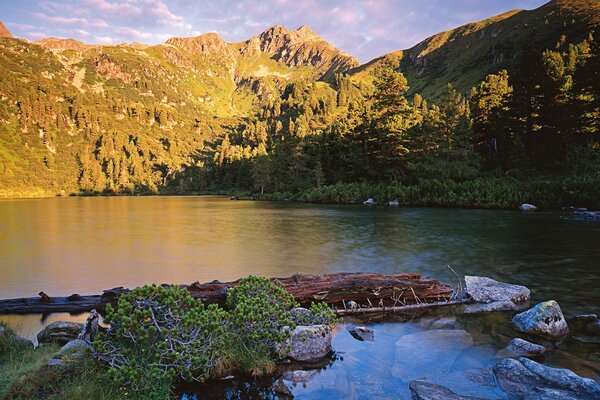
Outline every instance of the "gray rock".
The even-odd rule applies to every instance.
[[[512,359],[508,358],[502,360],[493,368],[499,385],[511,398],[520,399],[544,400],[559,399],[600,399],[600,385],[592,379],[584,378],[577,375],[570,370],[548,367],[526,358]]]
[[[424,376],[423,371],[427,371],[426,375],[435,375],[445,373],[449,371],[463,350],[473,346],[473,338],[465,330],[430,330],[428,331],[418,332],[401,337],[396,343],[396,350],[395,361],[391,371],[392,375],[401,379],[406,383]]]
[[[485,400],[485,399],[476,397],[462,396],[455,393],[451,390],[443,386],[418,380],[415,380],[410,382],[409,386],[413,400]]]
[[[0,335],[3,335],[5,333],[6,329],[5,330],[4,326],[0,325]]]
[[[368,198],[367,200],[363,202],[363,205],[377,205],[378,203],[372,198]]]
[[[522,313],[518,314],[513,317],[513,322],[519,331],[530,334],[559,338],[563,337],[568,334],[569,329],[560,307],[556,301],[552,300],[538,304],[529,310]]]
[[[39,344],[52,343],[63,345],[72,340],[76,339],[84,326],[85,324],[65,321],[57,321],[47,326],[37,334],[37,339]]]
[[[311,378],[317,374],[317,370],[296,370],[292,371],[285,371],[282,377],[285,380],[290,382],[294,384],[303,383],[309,382]]]
[[[281,397],[286,398],[294,398],[293,394],[289,388],[285,383],[282,378],[279,378],[271,387],[272,390]]]
[[[600,344],[600,336],[591,336],[579,335],[577,335],[572,337],[574,340],[584,343],[596,344]]]
[[[466,290],[467,294],[469,294],[475,302],[482,303],[490,303],[500,301],[511,301],[515,303],[519,303],[529,300],[530,296],[530,289],[520,285],[515,285],[497,281],[487,277],[469,276],[465,276]]]
[[[599,320],[596,314],[583,314],[581,315],[577,315],[573,317],[572,318],[573,321],[580,321],[591,322]]]
[[[432,329],[455,329],[457,324],[456,317],[445,317],[437,320],[429,327]]]
[[[90,351],[90,347],[88,343],[83,340],[79,339],[75,339],[70,341],[61,348],[57,354],[59,355],[80,354],[82,355],[87,353]]]
[[[531,204],[525,203],[524,203],[519,206],[519,210],[524,211],[533,211],[537,210],[537,207]]]
[[[542,355],[546,350],[545,346],[538,345],[519,338],[515,338],[509,342],[504,351],[505,352],[514,357],[533,357]]]
[[[370,329],[363,326],[352,326],[347,328],[348,332],[356,339],[360,341],[366,341],[373,342],[374,340],[374,331]]]
[[[387,203],[389,205],[387,206],[392,206],[396,207],[400,204],[398,199],[397,198],[393,200],[392,200]]]
[[[275,347],[280,356],[284,357],[288,357],[293,360],[300,361],[306,361],[318,359],[327,355],[331,350],[332,335],[330,327],[325,325],[313,325],[309,326],[297,326],[293,331],[290,338]]]
[[[417,380],[419,382],[437,385],[441,386],[453,392],[454,394],[462,396],[473,396],[476,398],[482,397],[488,399],[494,399],[503,397],[503,393],[496,384],[493,371],[489,368],[479,368],[475,369],[448,372],[443,374],[424,377]],[[423,394],[429,394],[427,391]]]
[[[506,311],[516,311],[520,308],[516,304],[509,300],[504,300],[502,301],[497,301],[490,303],[482,303],[468,304],[464,305],[463,310],[463,314],[476,314],[493,312]]]

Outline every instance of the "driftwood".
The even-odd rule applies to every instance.
[[[452,299],[454,291],[450,286],[431,279],[424,278],[417,274],[396,274],[392,275],[369,273],[336,273],[324,275],[306,275],[298,274],[285,278],[274,278],[282,283],[287,291],[303,306],[315,301],[327,302],[339,310],[346,309],[405,307],[411,305],[438,303],[444,304]],[[94,309],[103,312],[108,303],[115,304],[121,294],[129,291],[121,287],[104,291],[103,295],[88,295],[84,296],[75,294],[67,297],[50,297],[45,294],[35,298],[28,298],[0,300],[0,314],[45,314],[55,312],[68,312],[73,313],[90,311]],[[207,303],[224,304],[228,288],[238,285],[240,280],[226,283],[217,281],[201,284],[197,282],[190,285],[182,285],[193,297],[201,299]]]

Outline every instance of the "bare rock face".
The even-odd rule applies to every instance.
[[[290,338],[284,342],[279,344],[276,349],[280,356],[284,356],[296,361],[307,361],[319,359],[327,355],[332,349],[331,345],[332,339],[332,335],[331,328],[326,325],[312,325],[310,326],[298,326],[293,330]]]
[[[507,358],[502,360],[493,368],[499,385],[509,396],[509,398],[539,400],[551,400],[596,399],[600,398],[600,384],[591,379],[581,377],[569,370],[548,367],[526,358],[513,359]]]
[[[0,22],[0,38],[11,38],[13,37],[10,31],[6,28],[2,22]]]
[[[530,290],[524,286],[511,284],[500,282],[490,278],[474,276],[465,276],[466,290],[467,294],[469,294],[475,302],[482,303],[490,303],[500,301],[511,301],[514,303],[526,302],[530,297]]]
[[[560,307],[556,301],[552,300],[538,304],[529,310],[514,316],[513,322],[518,330],[525,333],[549,337],[560,338],[568,334],[569,328]]]
[[[47,326],[37,334],[37,339],[39,344],[52,343],[63,345],[77,338],[79,334],[84,326],[85,324],[65,321],[57,321]]]

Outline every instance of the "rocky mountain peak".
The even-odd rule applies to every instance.
[[[316,32],[306,25],[302,25],[296,29],[296,31],[298,35],[298,37],[307,40],[316,39],[320,39],[320,37]]]
[[[10,31],[6,28],[4,24],[0,21],[0,38],[11,38],[13,37]]]
[[[165,43],[176,47],[184,49],[190,52],[209,53],[217,53],[230,52],[228,45],[216,32],[211,32],[196,37],[184,38],[175,37],[168,40]]]
[[[84,51],[94,46],[92,46],[76,40],[68,38],[67,39],[59,38],[49,37],[32,42],[41,46],[48,49],[53,50],[67,50]]]

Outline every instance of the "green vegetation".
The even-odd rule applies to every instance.
[[[117,309],[107,307],[106,320],[111,326],[108,332],[100,334],[93,344],[97,360],[108,366],[108,372],[118,387],[155,398],[167,398],[176,382],[182,381],[202,382],[211,377],[220,377],[232,372],[248,373],[257,376],[273,373],[278,357],[274,345],[287,339],[298,322],[307,323],[332,324],[336,321],[335,313],[326,305],[312,305],[307,316],[297,321],[292,309],[298,306],[292,296],[287,293],[279,282],[260,277],[250,276],[241,280],[239,286],[230,289],[226,310],[214,305],[205,306],[200,300],[192,298],[187,290],[172,286],[167,288],[155,285],[138,288],[119,298]]]
[[[262,199],[283,198],[343,202],[344,196],[317,195],[324,186],[398,187],[414,189],[392,190],[407,205],[424,205],[512,207],[515,201],[536,201],[536,182],[552,182],[547,191],[552,196],[542,204],[600,206],[592,195],[600,173],[600,107],[598,103],[599,41],[591,34],[600,21],[600,10],[595,2],[554,0],[533,11],[515,11],[436,35],[409,50],[392,53],[357,68],[355,60],[329,45],[306,27],[291,31],[276,26],[245,43],[226,44],[215,33],[187,39],[174,38],[160,46],[114,46],[92,47],[81,44],[42,42],[53,50],[9,38],[0,39],[0,196],[31,196],[65,194],[150,194],[236,192],[258,193]],[[424,181],[437,181],[456,193],[435,192],[443,198],[431,200]],[[380,189],[360,195],[388,199]],[[299,52],[290,60],[290,50]]]

